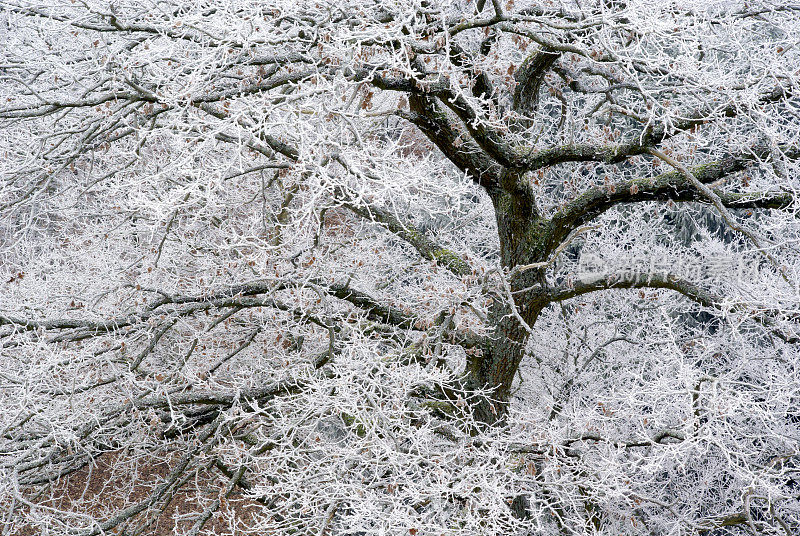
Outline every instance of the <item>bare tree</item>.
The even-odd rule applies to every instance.
[[[109,2],[1,2],[0,295],[0,509],[4,534],[655,534],[796,534],[800,529],[800,222],[798,215],[800,6],[782,1],[484,1]]]

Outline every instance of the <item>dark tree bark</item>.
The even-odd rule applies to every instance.
[[[530,332],[541,312],[550,304],[581,293],[614,288],[670,288],[706,306],[714,306],[715,300],[686,281],[677,282],[668,276],[622,284],[614,279],[598,281],[573,289],[548,289],[545,275],[548,261],[570,234],[616,205],[648,201],[713,202],[679,171],[646,178],[620,181],[605,188],[588,189],[549,218],[541,215],[527,172],[566,162],[601,162],[616,164],[649,151],[673,135],[659,128],[643,130],[629,142],[614,146],[602,145],[560,146],[537,153],[516,151],[504,134],[487,127],[480,119],[485,110],[476,108],[442,84],[435,84],[423,89],[413,81],[375,77],[372,82],[379,88],[407,92],[411,113],[407,117],[452,163],[484,189],[491,200],[497,225],[501,264],[506,275],[506,286],[495,293],[487,315],[493,334],[480,345],[481,351],[468,364],[467,389],[491,388],[492,396],[475,403],[472,409],[477,422],[490,426],[502,423],[507,412],[514,378],[524,358]],[[542,84],[547,74],[557,66],[562,53],[549,47],[543,47],[527,57],[515,74],[517,85],[512,97],[513,112],[524,117],[536,109]],[[690,171],[699,183],[709,184],[749,167],[758,159],[769,155],[769,146],[759,145],[749,152],[731,154]],[[789,192],[763,194],[758,192],[734,193],[714,191],[724,206],[732,208],[788,208],[795,200]],[[676,124],[676,133],[703,125],[706,110],[696,110]],[[480,74],[473,87],[473,93],[481,98],[496,97],[496,90],[486,75]],[[451,53],[451,62],[467,70],[472,68],[468,53],[457,47]],[[771,103],[786,97],[786,92],[777,90],[763,97],[762,102]],[[531,126],[530,120],[526,119],[509,124],[513,133]],[[792,158],[800,156],[797,147],[782,147],[783,153]],[[416,241],[406,237],[424,256],[429,257]],[[736,116],[736,110],[725,108],[726,117]],[[458,268],[444,263],[455,274],[463,273]]]

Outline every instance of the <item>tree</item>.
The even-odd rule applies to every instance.
[[[0,504],[5,534],[736,534],[795,534],[800,528],[800,329],[798,49],[800,6],[779,1],[549,1],[257,2],[2,2],[2,180],[0,184],[2,396]]]

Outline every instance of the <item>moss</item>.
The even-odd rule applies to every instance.
[[[366,429],[364,425],[360,422],[353,416],[342,412],[341,417],[342,421],[350,428],[354,428],[355,433],[358,437],[362,438],[366,436]]]
[[[524,262],[538,262],[546,260],[552,248],[556,245],[553,242],[555,227],[552,221],[544,219],[538,219],[529,225],[526,233],[527,251],[527,258]]]
[[[710,163],[699,165],[693,168],[692,171],[695,177],[702,181],[706,180],[709,177],[713,177],[719,174],[720,167],[718,162],[710,162]]]
[[[511,195],[506,192],[503,192],[500,197],[498,204],[498,208],[499,212],[503,215],[509,214],[512,209],[512,204],[513,200]]]
[[[406,240],[415,245],[420,243],[425,237],[413,228],[409,228],[403,231],[405,235]]]
[[[425,407],[431,410],[438,411],[444,414],[448,415],[452,415],[456,413],[456,409],[454,405],[450,403],[445,401],[433,400],[427,400],[423,402],[422,401],[421,406]]]
[[[450,250],[442,248],[431,251],[431,254],[436,261],[453,269],[461,275],[467,274],[470,271],[468,265],[458,256]]]

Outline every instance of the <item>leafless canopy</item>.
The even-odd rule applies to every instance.
[[[709,535],[800,534],[800,4],[779,0],[286,0],[0,1],[0,519],[2,534],[104,535],[111,534]]]

